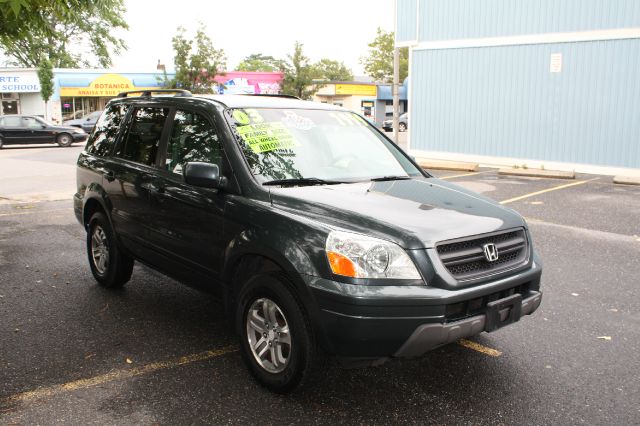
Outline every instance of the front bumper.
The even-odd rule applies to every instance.
[[[496,280],[461,289],[452,290],[423,285],[419,286],[371,286],[346,284],[315,277],[305,278],[315,300],[315,327],[322,342],[328,352],[341,357],[358,358],[413,357],[421,355],[436,347],[485,331],[487,308],[488,303],[519,293],[522,299],[521,316],[531,314],[539,307],[542,297],[540,291],[541,265],[534,260],[530,268]]]

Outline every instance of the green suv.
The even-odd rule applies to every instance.
[[[417,357],[441,345],[508,325],[535,311],[541,303],[541,263],[533,249],[527,225],[520,215],[482,196],[429,175],[405,153],[359,115],[331,105],[308,102],[284,96],[216,95],[194,96],[184,91],[161,92],[124,93],[108,103],[78,160],[75,214],[87,231],[88,263],[99,285],[111,288],[123,286],[130,278],[135,260],[182,282],[220,296],[234,324],[246,364],[258,381],[275,392],[288,392],[316,376],[328,358],[359,365],[379,363],[394,357]]]

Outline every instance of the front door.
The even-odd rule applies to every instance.
[[[46,123],[34,117],[26,116],[22,118],[22,126],[26,129],[25,134],[28,139],[28,143],[49,143],[55,141],[56,134],[51,130],[47,129]]]
[[[223,230],[226,196],[223,191],[195,187],[184,183],[182,172],[187,162],[196,161],[218,164],[223,174],[228,168],[221,142],[214,126],[204,115],[197,112],[178,108],[174,116],[163,163],[154,180],[150,194],[152,216],[150,226],[150,241],[161,256],[169,258],[203,277],[205,286],[215,286],[221,270],[221,264],[226,243]]]

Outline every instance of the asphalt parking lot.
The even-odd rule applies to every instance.
[[[0,203],[0,424],[220,424],[224,423],[347,424],[640,424],[640,187],[613,185],[610,177],[579,175],[572,181],[499,175],[491,169],[475,173],[432,171],[435,175],[478,192],[522,213],[528,220],[535,244],[544,262],[542,307],[532,316],[523,318],[518,324],[441,348],[417,360],[397,360],[376,368],[349,370],[330,369],[318,386],[290,396],[278,396],[265,391],[254,382],[243,365],[218,303],[210,297],[181,285],[145,267],[137,265],[130,283],[121,291],[107,291],[95,285],[86,260],[83,230],[74,218],[70,200],[38,201],[36,197]],[[72,165],[79,148],[63,150],[53,147],[20,152],[22,160],[48,167],[53,163]],[[37,188],[24,188],[20,194],[37,194]],[[44,188],[52,193],[65,194],[64,190]]]

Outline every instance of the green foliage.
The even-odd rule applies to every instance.
[[[311,73],[314,79],[332,81],[353,81],[353,74],[351,70],[346,67],[344,63],[334,60],[323,58],[311,66]]]
[[[224,50],[215,48],[211,39],[206,33],[206,27],[200,22],[194,39],[190,40],[185,37],[186,30],[182,27],[178,28],[177,33],[172,40],[174,55],[175,77],[169,80],[165,75],[164,86],[168,88],[177,88],[189,90],[193,93],[212,93],[216,84],[213,78],[217,75],[222,75],[226,66],[226,56]]]
[[[43,59],[39,65],[37,73],[41,89],[40,91],[42,99],[45,101],[45,105],[49,101],[54,92],[53,73],[53,69],[51,62],[47,59]]]
[[[117,55],[126,49],[124,41],[113,35],[115,30],[129,28],[123,18],[125,11],[124,0],[0,0],[0,48],[14,66],[38,67],[43,59],[48,59],[54,67],[89,67],[94,66],[109,67],[112,62],[112,55]],[[74,46],[87,46],[90,53],[73,51]]]
[[[305,56],[302,50],[303,46],[300,42],[296,41],[294,45],[294,51],[292,55],[287,55],[288,61],[285,65],[285,76],[283,82],[283,93],[296,96],[302,99],[310,99],[317,89],[313,83],[313,71],[312,67],[309,63],[309,58]]]
[[[244,58],[236,68],[237,71],[254,72],[271,72],[284,70],[285,66],[284,62],[280,59],[276,59],[272,56],[267,56],[259,53],[257,54],[252,54]]]
[[[369,51],[367,56],[360,59],[360,63],[364,66],[365,72],[376,81],[387,83],[393,83],[393,69],[394,43],[394,32],[386,32],[378,27],[376,37],[373,42],[369,44]],[[400,48],[400,82],[402,83],[408,75],[408,48]]]

